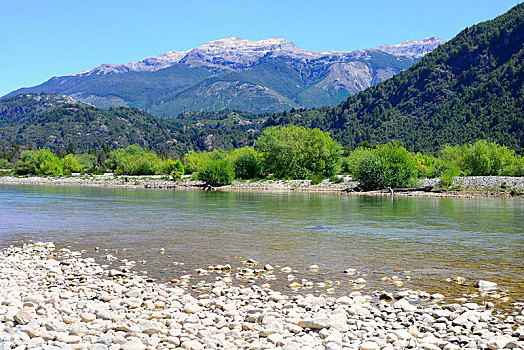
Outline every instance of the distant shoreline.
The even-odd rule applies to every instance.
[[[28,177],[0,176],[0,184],[21,185],[70,186],[114,188],[138,188],[184,190],[206,190],[226,192],[284,192],[323,193],[347,195],[386,196],[392,196],[392,190],[384,190],[365,192],[356,192],[352,190],[357,183],[348,178],[339,183],[324,181],[319,184],[311,185],[309,180],[267,180],[252,182],[244,181],[234,181],[232,185],[214,188],[206,187],[203,182],[187,180],[174,182],[161,175],[149,176],[113,176],[113,174],[102,175],[57,177],[38,177],[34,176]],[[393,190],[393,196],[410,197],[418,197],[487,198],[509,198],[524,199],[524,177],[483,176],[485,177],[465,177],[457,178],[456,182],[464,185],[464,189],[442,191],[425,189],[421,190]],[[436,187],[438,180],[432,179],[423,180],[423,186]]]

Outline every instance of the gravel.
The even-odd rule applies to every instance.
[[[337,299],[327,296],[300,295],[288,296],[262,286],[236,286],[219,279],[209,285],[206,291],[196,295],[183,288],[167,284],[149,283],[147,277],[124,271],[109,278],[109,272],[91,258],[83,258],[81,253],[64,249],[56,250],[54,244],[40,242],[19,247],[11,246],[0,254],[0,349],[155,349],[159,348],[208,349],[400,349],[524,349],[524,309],[520,306],[519,314],[512,316],[495,314],[489,305],[457,304],[415,304],[407,297],[390,301],[378,300],[355,291]]]

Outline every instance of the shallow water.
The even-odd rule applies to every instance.
[[[334,287],[337,295],[353,290],[349,280],[362,277],[368,281],[362,290],[369,291],[378,289],[392,291],[408,288],[440,293],[454,298],[477,291],[471,285],[480,279],[497,282],[502,290],[509,291],[510,303],[524,300],[524,201],[509,199],[397,198],[295,193],[212,192],[82,187],[0,185],[0,247],[22,240],[37,240],[54,241],[61,247],[87,250],[86,256],[112,254],[119,258],[148,261],[137,268],[164,282],[211,264],[227,264],[242,266],[241,259],[252,258],[263,264],[293,267],[299,280],[303,277],[313,281],[340,280],[342,284]],[[284,274],[276,273],[279,279],[268,282],[275,288],[292,292]],[[396,275],[406,284],[400,288],[381,278]],[[457,276],[465,277],[468,287],[444,280]],[[361,272],[356,276],[344,275],[342,270],[352,267]],[[320,268],[318,272],[307,271],[307,266],[317,264]],[[310,291],[325,292],[326,288],[315,288]],[[101,247],[98,254],[93,247]],[[165,248],[165,255],[158,251]],[[173,265],[180,261],[185,265]]]

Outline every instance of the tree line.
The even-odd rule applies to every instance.
[[[416,186],[419,179],[439,177],[444,185],[450,185],[454,177],[461,175],[493,175],[524,176],[524,158],[505,146],[483,140],[463,145],[447,145],[437,152],[427,154],[410,152],[397,140],[379,145],[364,143],[353,149],[345,149],[326,132],[293,125],[282,127],[267,127],[253,145],[230,150],[218,149],[210,151],[190,151],[182,155],[161,151],[157,152],[135,145],[112,150],[108,147],[93,150],[87,153],[78,153],[73,143],[64,151],[53,151],[47,148],[22,150],[16,158],[16,152],[4,150],[1,154],[0,168],[10,168],[15,175],[61,176],[74,173],[97,174],[109,171],[117,175],[168,175],[177,181],[185,174],[213,186],[230,185],[234,179],[245,180],[276,179],[309,179],[315,184],[326,178],[337,182],[335,175],[348,174],[359,181],[361,190],[411,187]]]

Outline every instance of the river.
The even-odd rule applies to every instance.
[[[448,298],[475,297],[474,282],[481,279],[498,283],[501,297],[509,296],[509,303],[524,300],[524,201],[510,199],[405,198],[375,197],[301,193],[211,192],[84,187],[0,185],[0,246],[32,240],[54,241],[59,248],[86,249],[85,256],[103,257],[110,253],[118,258],[146,261],[135,268],[164,283],[185,274],[195,275],[194,269],[229,263],[235,268],[248,258],[274,266],[277,279],[269,282],[273,288],[291,292],[286,274],[280,273],[279,267],[290,266],[294,269],[295,282],[306,278],[316,283],[328,281],[327,287],[317,285],[305,292],[325,293],[331,281],[340,281],[340,285],[334,285],[335,294],[343,294],[358,288],[365,291],[414,289],[443,294]],[[354,286],[349,281],[361,277],[367,281],[365,285]],[[458,276],[465,278],[464,286],[447,280]],[[352,277],[342,272],[348,268],[355,268],[360,272]],[[405,285],[397,286],[387,279],[395,275]],[[318,271],[307,270],[312,263],[320,266]]]

